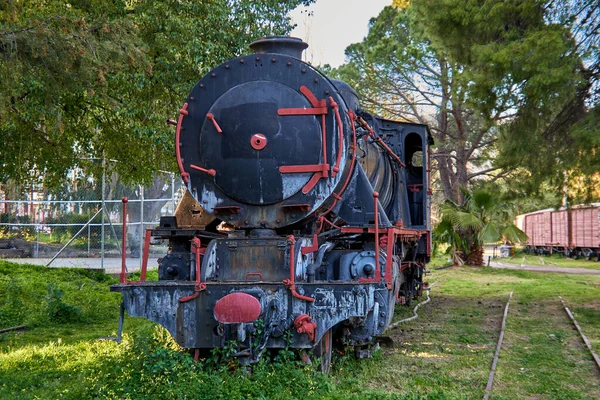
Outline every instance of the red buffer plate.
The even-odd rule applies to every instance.
[[[219,322],[227,324],[252,322],[256,320],[260,314],[262,310],[260,303],[256,298],[248,294],[241,292],[236,292],[225,296],[216,302],[213,312],[214,318]]]

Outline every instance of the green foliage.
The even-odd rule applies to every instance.
[[[8,282],[5,282],[2,294],[3,301],[0,304],[0,327],[7,326],[15,326],[23,322],[25,318],[25,309],[23,299],[23,288],[13,279],[9,279]]]
[[[600,17],[600,9],[589,1],[549,1],[527,0],[511,2],[497,1],[413,0],[410,10],[419,26],[435,48],[449,58],[465,66],[464,72],[456,77],[469,85],[469,102],[486,116],[502,111],[504,123],[500,125],[497,135],[499,151],[495,166],[504,170],[523,168],[529,173],[526,178],[512,182],[532,194],[549,187],[557,193],[563,193],[565,186],[571,189],[570,197],[577,201],[589,201],[600,197],[592,184],[582,185],[578,178],[597,174],[598,157],[600,146],[594,137],[598,137],[594,122],[600,86],[598,80],[600,69],[598,46],[600,38],[597,28]]]
[[[49,322],[22,332],[0,335],[0,399],[108,398],[131,399],[291,399],[456,399],[481,398],[487,381],[490,361],[496,344],[498,326],[507,294],[514,290],[501,361],[496,375],[500,385],[494,386],[494,394],[507,399],[536,396],[574,398],[594,397],[598,389],[590,386],[595,376],[595,366],[584,351],[566,316],[559,310],[558,293],[567,300],[594,346],[600,344],[600,328],[597,323],[598,312],[593,306],[598,297],[600,277],[467,268],[454,268],[431,272],[430,280],[442,282],[431,291],[433,302],[419,310],[420,318],[388,334],[396,340],[396,348],[377,351],[372,359],[354,360],[350,357],[336,359],[330,377],[319,374],[314,367],[288,362],[274,362],[265,358],[251,368],[214,367],[203,361],[195,363],[190,354],[180,349],[165,330],[145,320],[126,317],[123,344],[97,339],[101,336],[115,336],[120,295],[108,292],[108,284],[116,282],[102,274],[62,269],[51,269],[0,262],[0,309],[8,297],[9,272],[14,276],[14,294],[21,299],[28,312],[42,310],[48,284],[55,284],[64,291],[64,299],[86,311],[87,305],[79,295],[82,291],[89,300],[106,306],[94,316],[103,323],[54,324]],[[398,308],[396,318],[413,312],[408,308]]]
[[[165,125],[165,118],[173,116],[187,94],[202,75],[223,60],[244,53],[252,39],[271,34],[286,34],[291,28],[288,12],[300,4],[309,4],[311,0],[278,1],[274,0],[210,1],[109,1],[105,0],[71,1],[48,0],[41,2],[1,2],[0,7],[0,122],[0,163],[3,167],[2,181],[10,179],[20,183],[42,179],[45,186],[58,187],[65,178],[67,171],[77,166],[83,168],[88,175],[100,176],[100,166],[89,158],[105,158],[119,161],[109,165],[126,182],[149,180],[156,169],[175,169],[173,154],[173,131]]]
[[[17,226],[0,225],[0,238],[21,238],[30,240],[35,237],[35,228],[31,226],[23,226],[15,227]],[[0,222],[6,224],[10,223],[13,224],[31,224],[31,216],[27,215],[16,215],[9,213],[0,213]]]
[[[48,294],[45,298],[46,306],[46,313],[49,320],[54,323],[59,323],[80,322],[82,317],[82,310],[76,306],[69,304],[64,301],[64,292],[51,283],[48,287]]]
[[[453,261],[460,265],[465,261],[481,265],[482,261],[479,259],[484,243],[491,243],[502,240],[514,243],[520,243],[527,240],[526,234],[513,224],[514,212],[510,205],[499,203],[492,193],[481,189],[477,189],[471,192],[462,188],[464,204],[458,204],[448,199],[440,206],[441,220],[433,231],[434,239],[438,242],[446,243],[450,245],[449,249],[452,253]],[[471,253],[478,254],[475,259],[469,259]]]
[[[118,309],[120,295],[108,292],[107,283],[116,282],[104,273],[75,269],[48,268],[32,265],[24,265],[0,261],[0,327],[20,325],[53,327],[66,326],[70,324],[78,325],[83,323],[100,322],[113,318],[108,310]]]

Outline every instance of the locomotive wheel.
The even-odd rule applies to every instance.
[[[317,345],[313,349],[313,355],[319,358],[320,362],[319,364],[321,372],[325,374],[329,374],[331,364],[333,337],[332,329],[328,329],[322,337]]]

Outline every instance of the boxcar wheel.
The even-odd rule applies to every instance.
[[[332,348],[332,342],[333,334],[331,329],[327,330],[318,343],[313,349],[313,354],[320,359],[320,369],[322,373],[327,374],[329,373],[331,364]]]

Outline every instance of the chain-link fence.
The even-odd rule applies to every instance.
[[[123,206],[122,197],[127,197],[126,252],[128,271],[137,270],[141,266],[145,231],[158,225],[161,215],[173,215],[181,194],[175,184],[179,182],[171,175],[157,177],[153,184],[145,187],[107,187],[101,190],[97,199],[76,200],[70,199],[56,199],[38,192],[31,192],[23,199],[9,199],[0,197],[0,258],[18,262],[27,262],[57,267],[62,266],[97,268],[112,272],[120,270],[123,232]],[[167,251],[166,244],[151,242],[149,267],[153,266],[154,261]]]

